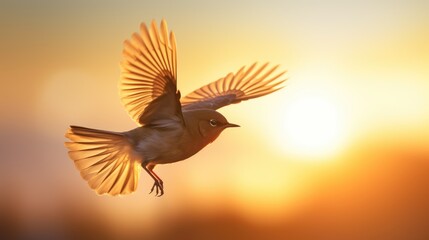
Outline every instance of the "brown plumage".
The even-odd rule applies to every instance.
[[[268,63],[259,66],[255,63],[248,67],[243,67],[235,73],[230,73],[216,81],[202,87],[182,98],[177,88],[176,45],[174,33],[168,31],[166,21],[162,20],[160,30],[153,20],[149,29],[145,24],[141,24],[139,33],[134,33],[130,39],[124,42],[120,91],[121,101],[132,119],[140,126],[127,132],[115,132],[72,126],[67,130],[66,137],[71,140],[65,144],[69,151],[69,156],[74,162],[81,175],[98,194],[118,195],[131,193],[136,190],[139,178],[140,166],[153,178],[154,182],[151,192],[155,190],[157,196],[163,195],[164,189],[162,180],[154,173],[153,168],[158,164],[165,164],[187,159],[215,140],[225,128],[238,126],[227,121],[225,117],[215,110],[227,105],[238,103],[245,100],[266,95],[280,89],[284,79],[279,79],[285,72],[275,73],[277,66],[268,68]]]

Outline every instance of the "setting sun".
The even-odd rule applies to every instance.
[[[344,138],[345,129],[340,113],[334,102],[317,95],[304,93],[304,94],[297,96],[284,107],[288,110],[283,120],[282,131],[283,138],[287,141],[293,154],[308,157],[325,157],[333,154],[337,152]]]

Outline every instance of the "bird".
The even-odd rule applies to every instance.
[[[279,65],[271,66],[268,62],[261,65],[256,62],[248,66],[244,66],[234,73],[232,72],[182,97],[177,87],[177,54],[175,33],[168,30],[166,19],[162,19],[159,27],[154,19],[149,26],[144,23],[140,23],[140,31],[132,34],[123,44],[119,90],[121,102],[128,113],[138,126],[130,131],[119,132],[95,129],[72,125],[67,130],[65,136],[68,140],[65,144],[68,154],[81,176],[98,195],[109,195],[113,196],[130,194],[136,191],[140,177],[141,167],[154,181],[149,194],[153,193],[158,197],[164,195],[164,182],[154,171],[155,165],[172,163],[187,159],[215,140],[226,129],[240,126],[228,121],[217,109],[232,104],[266,95],[281,89],[288,78],[282,78],[287,71],[278,71]]]

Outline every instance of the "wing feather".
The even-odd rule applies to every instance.
[[[183,98],[181,100],[183,110],[188,110],[206,108],[214,110],[227,105],[237,103],[246,100],[263,96],[276,91],[282,88],[281,84],[282,84],[287,80],[279,78],[284,75],[286,71],[275,73],[278,68],[278,65],[268,68],[268,62],[257,68],[257,62],[248,67],[244,66],[235,73],[230,73],[223,77],[192,92]]]
[[[159,30],[155,21],[152,21],[149,27],[143,23],[140,26],[140,32],[132,34],[131,39],[124,41],[123,54],[123,59],[121,63],[122,72],[121,74],[120,89],[121,101],[131,117],[140,125],[152,124],[156,126],[156,121],[168,118],[177,121],[183,121],[179,99],[179,92],[177,91],[176,48],[175,38],[172,32],[169,33],[166,21],[162,19]],[[162,105],[162,111],[152,111]]]

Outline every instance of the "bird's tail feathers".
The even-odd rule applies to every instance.
[[[65,136],[71,141],[64,143],[69,150],[68,154],[73,161],[76,167],[80,172],[81,176],[88,182],[89,186],[99,194],[119,195],[120,194],[130,194],[136,190],[138,183],[140,171],[140,161],[132,152],[132,148],[127,138],[123,133],[92,129],[78,126],[70,126]]]

